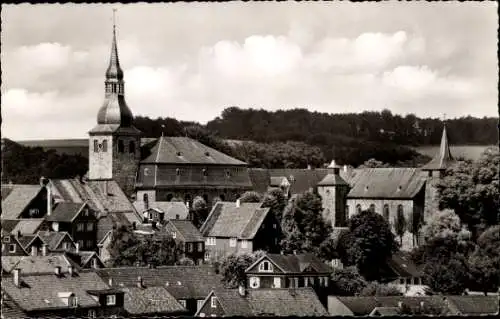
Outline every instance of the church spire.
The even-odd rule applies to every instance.
[[[106,72],[106,79],[109,80],[114,79],[119,80],[123,80],[123,72],[120,66],[118,54],[117,44],[116,37],[116,30],[115,15],[116,9],[113,9],[113,27],[112,44],[109,65]]]
[[[444,122],[441,141],[440,147],[439,151],[430,162],[423,167],[424,170],[443,170],[447,168],[451,162],[455,161],[454,160],[451,154],[446,127],[446,122]]]

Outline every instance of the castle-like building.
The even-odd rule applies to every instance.
[[[143,138],[141,133],[134,125],[134,118],[125,98],[124,74],[119,61],[115,27],[113,27],[113,34],[110,60],[105,76],[105,96],[104,101],[97,114],[97,124],[89,133],[89,169],[87,177],[89,181],[116,181],[128,196],[135,197],[137,202],[144,203],[143,207],[151,206],[156,202],[164,202],[177,198],[189,204],[197,196],[202,196],[209,205],[216,199],[234,201],[245,191],[252,189],[247,164],[200,143],[188,137],[169,137],[163,136],[153,141]]]

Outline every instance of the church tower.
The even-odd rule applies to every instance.
[[[116,38],[116,27],[113,23],[112,43],[109,64],[105,76],[105,96],[104,101],[97,114],[97,124],[89,133],[89,167],[88,180],[115,180],[123,190],[129,196],[133,193],[136,174],[140,158],[140,142],[141,132],[133,126],[133,114],[125,102],[124,87],[124,74],[119,62]]]
[[[348,218],[347,195],[349,193],[350,187],[348,183],[340,176],[340,167],[335,164],[333,160],[328,167],[328,173],[317,185],[319,194],[322,200],[323,216],[326,221],[330,222],[332,227],[345,227]]]

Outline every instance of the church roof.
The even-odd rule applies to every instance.
[[[238,165],[242,166],[247,165],[245,162],[238,160],[205,145],[193,139],[186,137],[165,137],[161,136],[158,140],[155,146],[152,148],[151,153],[148,157],[141,161],[141,163],[172,164],[194,164],[227,165]]]
[[[452,156],[450,151],[447,133],[446,128],[446,124],[443,129],[441,142],[439,151],[434,157],[431,161],[422,167],[423,170],[443,170],[447,168],[454,160]]]
[[[333,186],[344,185],[348,185],[348,184],[340,175],[336,174],[331,174],[331,173],[327,175],[318,183],[318,186]]]

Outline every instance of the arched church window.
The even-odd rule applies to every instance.
[[[358,204],[356,206],[356,211],[357,213],[361,213],[362,209],[361,210],[361,206],[362,205]]]
[[[98,140],[95,139],[93,142],[94,146],[93,145],[94,149],[94,152],[98,152]]]
[[[397,209],[397,213],[400,214],[404,214],[404,210],[402,205],[400,205],[402,204],[398,205]]]
[[[107,142],[108,142],[107,140],[103,140],[102,145],[102,150],[103,152],[107,152]]]
[[[129,153],[135,153],[135,143],[134,141],[130,141],[129,144]]]
[[[383,210],[383,215],[386,221],[389,221],[390,216],[389,205],[387,204],[385,204]]]
[[[371,213],[375,212],[375,205],[374,204],[370,204],[369,208],[370,212],[373,212]]]
[[[118,151],[119,153],[123,153],[124,151],[124,144],[122,140],[118,140]]]

